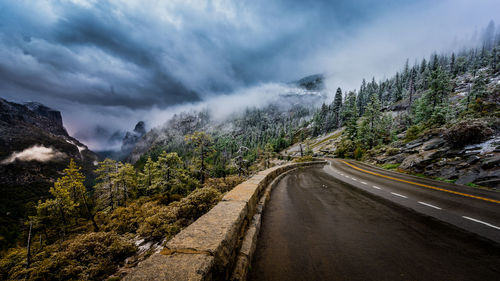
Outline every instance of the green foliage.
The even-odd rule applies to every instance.
[[[165,206],[151,204],[145,211],[144,221],[140,225],[137,232],[142,237],[149,239],[160,239],[166,237],[170,237],[176,234],[180,229],[182,227],[187,225],[212,208],[221,198],[221,193],[213,188],[201,188],[194,191],[189,195],[181,200]]]
[[[418,138],[421,132],[422,129],[423,128],[417,125],[412,125],[414,126],[411,126],[407,129],[405,137],[405,142],[409,142]]]
[[[388,147],[385,153],[387,154],[385,155],[392,156],[396,155],[400,153],[400,149],[398,148],[389,147],[389,149]]]
[[[31,267],[26,270],[27,280],[100,280],[114,272],[124,259],[132,254],[137,250],[133,243],[113,232],[93,232],[91,233],[78,235],[72,239],[66,241],[59,246],[52,246],[46,249],[46,252],[40,253]]]
[[[200,175],[200,180],[201,184],[203,184],[206,176],[208,163],[207,164],[207,159],[215,152],[214,145],[212,138],[210,135],[204,132],[195,132],[195,133],[185,136],[185,140],[187,144],[193,147],[194,153],[193,163],[194,163],[198,170]]]
[[[128,199],[138,196],[139,192],[138,188],[137,177],[135,170],[132,165],[119,162],[110,159],[106,159],[100,163],[96,171],[98,182],[95,186],[95,192],[97,199],[97,207],[101,210],[113,210],[118,207],[125,205]]]
[[[84,207],[87,214],[87,218],[93,220],[88,201],[88,196],[85,188],[83,184],[84,176],[80,173],[80,169],[72,159],[68,166],[63,172],[63,176],[56,181],[49,191],[53,197],[44,201],[39,201],[36,207],[36,214],[30,218],[34,221],[35,229],[44,229],[55,236],[64,235],[72,220],[81,217],[80,207]]]
[[[337,146],[335,152],[335,156],[339,158],[351,158],[353,157],[353,153],[355,149],[355,146],[354,142],[346,137],[343,137]]]
[[[393,170],[397,169],[400,165],[399,163],[391,164],[388,163],[383,165],[382,164],[382,168],[386,169]]]
[[[456,181],[456,179],[447,179],[439,177],[435,179],[441,181],[448,183],[455,183]]]
[[[480,186],[471,182],[464,185],[475,188],[479,188]]]
[[[344,133],[349,139],[353,140],[356,138],[357,134],[357,123],[358,115],[356,99],[356,95],[354,92],[350,92],[347,97],[346,100],[345,105],[345,109],[343,112],[343,118],[345,121],[345,125],[346,129],[345,129]]]
[[[305,156],[297,158],[296,158],[292,161],[298,163],[305,162],[309,162],[313,161],[313,157],[309,155],[308,155],[306,156]]]
[[[203,186],[205,188],[211,188],[217,190],[221,193],[223,193],[227,192],[231,190],[236,186],[246,180],[244,179],[246,178],[235,175],[231,175],[224,178],[213,178],[207,179],[207,180]]]
[[[363,156],[363,155],[365,152],[362,148],[358,146],[354,151],[353,155],[354,159],[359,160],[361,160]]]
[[[26,266],[26,248],[11,248],[0,260],[0,280],[19,280],[23,278],[24,273]]]

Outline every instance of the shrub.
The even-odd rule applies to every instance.
[[[455,147],[461,147],[470,144],[478,143],[486,139],[493,134],[493,130],[488,127],[484,121],[478,120],[462,120],[449,128],[444,134],[444,138],[451,144]]]
[[[167,206],[160,205],[153,202],[145,203],[142,207],[144,218],[137,231],[140,236],[149,239],[153,239],[157,240],[165,237],[170,238],[179,232],[181,228],[186,226],[199,217],[210,210],[221,198],[221,194],[218,190],[211,188],[203,188],[194,190],[191,194],[177,202],[173,202]]]
[[[235,175],[231,175],[224,178],[208,178],[203,186],[205,188],[212,188],[217,190],[222,193],[224,193],[231,190],[232,189],[237,185],[246,180],[244,179],[246,178]]]
[[[32,267],[27,270],[27,275],[29,280],[102,280],[107,276],[116,271],[118,266],[128,257],[138,250],[133,243],[113,232],[92,232],[94,233],[82,234],[64,242],[59,246],[54,245],[47,248],[47,252],[41,253],[44,257],[33,263]]]
[[[392,156],[396,155],[400,153],[400,149],[398,148],[389,147],[388,149],[387,147],[386,154],[386,155],[391,156]]]
[[[413,140],[417,139],[421,131],[421,130],[420,126],[416,125],[412,125],[414,126],[411,126],[407,129],[405,138],[405,142],[409,142]]]
[[[293,163],[294,162],[298,162],[296,163],[304,162],[308,162],[313,161],[313,157],[311,155],[308,155],[306,156],[301,157],[294,159]]]
[[[218,203],[221,197],[221,193],[217,190],[212,188],[202,188],[194,191],[187,197],[178,202],[179,210],[179,219],[190,220],[194,220],[210,210],[214,206]]]
[[[354,150],[354,143],[350,140],[346,138],[343,138],[337,146],[335,152],[335,156],[341,158],[347,158],[352,157],[352,153]]]
[[[363,157],[364,152],[362,148],[361,147],[357,147],[354,151],[353,155],[354,159],[359,160]]]
[[[135,233],[143,219],[143,213],[141,205],[139,202],[132,202],[129,206],[125,207],[120,207],[114,210],[110,215],[102,214],[98,214],[99,219],[104,215],[103,230],[108,231],[114,231],[121,234],[128,233]]]
[[[0,280],[8,280],[21,279],[22,275],[24,275],[24,271],[26,266],[26,248],[11,248],[0,260]]]
[[[140,224],[137,233],[143,238],[156,240],[161,239],[165,237],[170,237],[176,234],[180,230],[180,226],[176,224],[178,218],[178,214],[179,208],[172,206],[179,202],[174,202],[168,206],[160,205],[153,202],[150,202],[143,205],[142,208],[144,211],[144,218]]]
[[[401,165],[399,164],[385,164],[381,166],[383,167],[382,168],[391,170],[396,169]]]

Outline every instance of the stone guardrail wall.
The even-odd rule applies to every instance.
[[[142,262],[123,279],[126,280],[166,280],[170,281],[191,280],[245,280],[255,247],[258,234],[260,229],[261,213],[270,195],[271,190],[286,173],[296,168],[327,164],[326,161],[314,161],[315,162],[292,163],[267,169],[258,173],[246,181],[238,185],[224,196],[220,202],[209,211],[168,241],[165,248]]]

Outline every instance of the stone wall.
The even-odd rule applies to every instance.
[[[293,163],[271,168],[260,172],[228,192],[216,206],[167,242],[166,247],[160,252],[154,254],[149,258],[141,263],[123,279],[125,280],[245,280],[254,250],[260,226],[261,213],[270,194],[271,189],[284,173],[293,169],[315,165],[325,165],[325,161],[314,161],[316,162]]]

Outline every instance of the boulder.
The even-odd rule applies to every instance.
[[[422,147],[423,150],[426,151],[439,148],[441,147],[446,143],[443,139],[439,138],[434,138],[424,143]]]
[[[424,143],[420,140],[417,142],[411,142],[406,145],[406,148],[407,150],[411,150],[417,147],[422,145]]]
[[[473,170],[468,170],[470,171],[463,172],[459,174],[458,178],[455,183],[458,184],[465,184],[473,182],[478,178],[479,174],[478,172]]]
[[[471,155],[473,156],[469,156],[467,160],[467,163],[470,165],[477,163],[481,158],[475,155]]]
[[[427,166],[432,163],[436,159],[442,157],[445,151],[441,150],[431,150],[427,151],[424,151],[419,154],[414,154],[407,157],[401,162],[400,168],[404,170],[412,170],[416,172],[422,172],[425,168]]]
[[[454,179],[458,178],[459,173],[456,170],[455,166],[446,166],[446,167],[439,170],[437,174],[438,174],[438,177],[446,179]]]
[[[500,155],[495,155],[495,156],[488,158],[487,158],[482,161],[481,168],[486,169],[490,169],[495,167],[499,167],[500,163]]]

